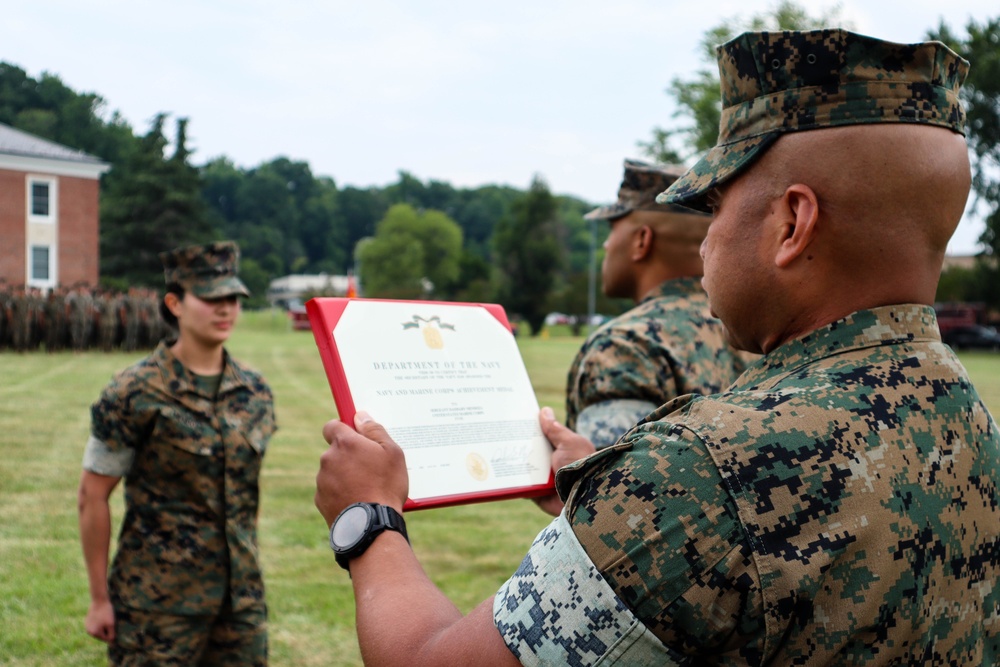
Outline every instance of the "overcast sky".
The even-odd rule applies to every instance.
[[[482,4],[473,0],[287,0],[172,0],[36,0],[6,4],[0,24],[0,57],[37,77],[44,71],[56,74],[75,91],[98,93],[141,134],[157,111],[190,118],[189,140],[197,165],[223,154],[244,168],[281,156],[308,162],[314,174],[333,177],[340,186],[382,186],[395,181],[400,170],[460,187],[499,183],[526,189],[535,173],[541,175],[555,193],[575,195],[595,203],[615,198],[624,157],[641,157],[636,142],[650,138],[652,128],[680,125],[665,89],[675,77],[687,78],[708,64],[701,60],[699,44],[705,32],[725,19],[763,12],[777,3],[763,0],[509,0]],[[859,32],[899,42],[918,42],[943,20],[962,35],[970,17],[980,22],[1000,14],[996,0],[906,0],[843,0],[840,15]],[[974,252],[982,223],[967,215],[951,245],[952,252]],[[814,15],[839,3],[812,0],[806,4]]]

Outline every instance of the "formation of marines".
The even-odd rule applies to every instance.
[[[168,334],[169,328],[159,313],[160,294],[154,289],[134,287],[125,292],[80,284],[69,287],[56,287],[46,292],[36,287],[15,286],[0,283],[0,351],[9,350],[18,352],[43,351],[47,352],[97,350],[107,351],[131,351],[151,349]]]

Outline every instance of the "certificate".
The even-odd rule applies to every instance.
[[[314,298],[305,305],[341,420],[352,426],[355,410],[364,410],[382,425],[403,450],[409,475],[409,498],[403,509],[415,509],[553,493],[552,451],[538,424],[538,403],[505,314],[500,305],[340,298]]]

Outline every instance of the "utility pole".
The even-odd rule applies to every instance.
[[[588,300],[587,333],[588,337],[592,332],[596,306],[596,222],[593,218],[589,220],[590,232],[590,252],[588,276]]]

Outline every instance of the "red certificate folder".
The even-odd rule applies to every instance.
[[[551,470],[551,449],[538,427],[538,408],[503,307],[493,304],[320,297],[306,302],[307,313],[341,421],[352,426],[356,410],[364,409],[380,422],[404,451],[410,473],[410,494],[403,510],[432,508],[554,493],[554,476]]]

